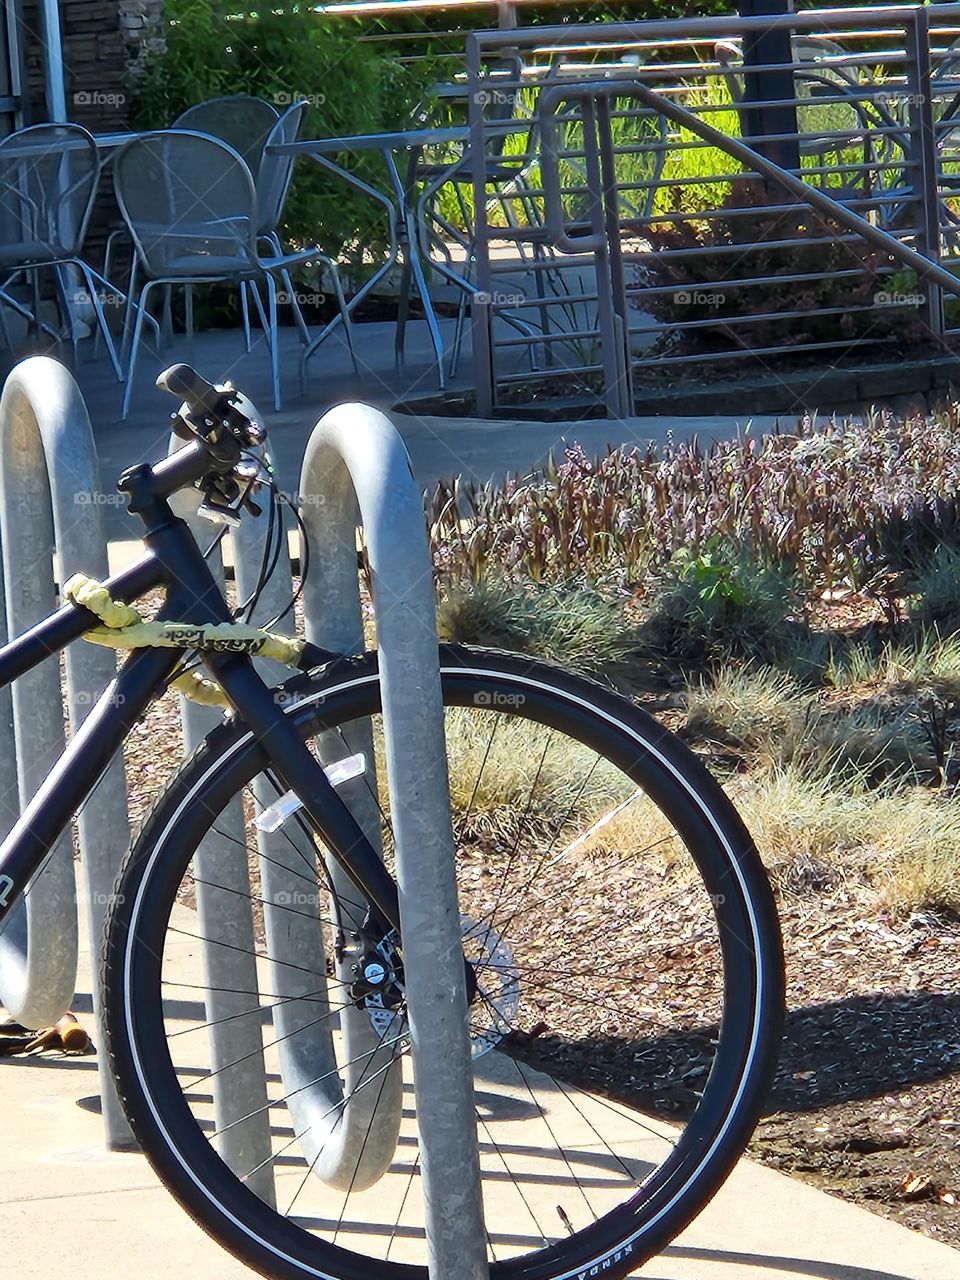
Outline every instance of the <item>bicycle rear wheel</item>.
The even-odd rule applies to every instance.
[[[688,749],[636,706],[592,682],[510,655],[444,647],[441,660],[463,932],[474,988],[471,1009],[481,1166],[492,1276],[500,1280],[563,1280],[583,1274],[624,1276],[663,1247],[705,1204],[737,1160],[754,1126],[779,1048],[783,998],[782,954],[772,896],[757,853],[727,796]],[[226,1247],[266,1275],[334,1280],[426,1280],[426,1251],[419,1188],[418,1122],[403,1026],[402,985],[380,1002],[350,986],[349,945],[361,907],[328,872],[294,817],[281,830],[297,853],[301,891],[264,898],[254,826],[274,780],[250,731],[229,721],[209,736],[152,813],[123,868],[104,946],[109,1049],[131,1125],[155,1169],[187,1210]],[[239,891],[198,876],[198,852],[239,796],[251,869],[246,893],[259,982],[235,993],[234,1024],[253,1019],[265,1072],[266,1154],[247,1167],[229,1167],[210,1091],[214,1077],[236,1065],[215,1058],[199,948],[236,945],[199,928],[195,894]],[[377,799],[385,858],[392,859],[389,806],[379,764],[379,683],[374,655],[293,682],[278,699],[306,739],[363,771],[345,789]],[[289,1054],[327,1035],[347,1089],[330,1124],[334,1145],[358,1114],[368,1135],[329,1166],[329,1136],[297,1131],[307,1085],[289,1077]],[[317,950],[277,966],[279,926],[299,927],[304,915],[320,921]],[[360,1059],[346,1059],[343,1028],[359,1015],[374,1037]]]

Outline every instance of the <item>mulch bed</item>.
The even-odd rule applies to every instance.
[[[787,963],[789,1012],[780,1069],[767,1116],[759,1126],[750,1150],[758,1160],[960,1248],[960,923],[921,914],[897,929],[864,912],[857,900],[838,897],[780,903]]]

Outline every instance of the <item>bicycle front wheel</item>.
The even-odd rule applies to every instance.
[[[739,1157],[754,1126],[779,1048],[783,995],[782,955],[772,895],[754,846],[725,793],[687,748],[638,707],[592,682],[510,655],[444,647],[441,659],[460,903],[468,962],[479,1142],[491,1274],[499,1280],[561,1280],[582,1275],[624,1276],[663,1247],[706,1203]],[[427,1280],[417,1116],[399,980],[390,999],[358,983],[352,955],[363,904],[294,814],[264,843],[263,807],[282,790],[251,732],[229,721],[210,735],[153,811],[123,868],[104,946],[109,1051],[132,1128],[157,1172],[189,1212],[228,1249],[268,1276],[340,1280]],[[378,826],[386,860],[392,860],[390,809],[381,770],[380,687],[374,655],[293,682],[277,700],[326,764],[339,757],[345,797]],[[230,1115],[231,1079],[254,1060],[263,1101]],[[254,1024],[253,1051],[230,1059],[221,1033]],[[242,884],[211,868],[211,846],[241,859]],[[247,979],[214,982],[210,956],[228,954]],[[327,1112],[308,1111],[316,1076],[339,1092]],[[279,864],[292,889],[275,892]],[[237,898],[243,901],[246,924],[236,932]],[[380,954],[388,973],[396,952]],[[331,1061],[325,1073],[305,1065]]]

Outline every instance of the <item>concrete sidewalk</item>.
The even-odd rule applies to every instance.
[[[66,1059],[0,1060],[0,1096],[3,1100],[3,1140],[0,1146],[0,1230],[5,1274],[18,1279],[54,1269],[102,1280],[178,1280],[187,1276],[210,1280],[237,1280],[250,1273],[205,1236],[155,1180],[145,1160],[137,1154],[109,1154],[103,1148],[94,1057]],[[772,1171],[743,1160],[717,1198],[664,1255],[646,1264],[638,1274],[653,1280],[943,1280],[960,1278],[960,1253]],[[533,1171],[538,1157],[537,1118],[519,1118],[515,1105],[511,1133],[526,1151],[532,1191],[551,1213],[569,1181],[553,1164],[548,1178]],[[485,1111],[510,1110],[510,1086],[488,1070],[483,1085],[488,1101]],[[508,1231],[517,1219],[497,1192],[496,1231]],[[81,1018],[91,1025],[89,994],[77,998]],[[83,956],[80,982],[89,993],[89,965]],[[594,1158],[595,1186],[602,1186],[602,1159]],[[362,1215],[351,1228],[363,1234]]]
[[[210,378],[232,376],[264,413],[280,486],[290,493],[298,491],[303,449],[316,420],[333,404],[357,400],[387,409],[400,399],[415,398],[437,389],[425,322],[416,319],[409,324],[407,361],[403,371],[394,368],[393,325],[385,322],[360,325],[364,372],[355,374],[342,342],[335,339],[323,345],[312,363],[309,388],[302,393],[296,377],[299,347],[292,329],[281,330],[284,400],[280,413],[271,409],[269,368],[262,342],[246,355],[239,332],[215,331],[198,335],[193,353],[178,339],[159,357],[144,351],[129,420],[119,421],[120,390],[105,359],[82,361],[76,372],[93,425],[105,492],[112,496],[120,471],[140,461],[154,461],[166,454],[173,401],[151,384],[162,366],[186,358]],[[566,446],[577,442],[591,455],[605,453],[607,445],[645,446],[651,440],[661,444],[670,436],[682,440],[695,434],[705,441],[732,437],[750,421],[755,431],[767,430],[778,420],[770,415],[752,416],[747,395],[742,416],[634,417],[619,420],[597,419],[580,422],[537,422],[391,414],[409,449],[416,479],[424,486],[461,474],[468,481],[498,480],[543,465],[551,452],[560,461]],[[122,506],[110,501],[104,506],[111,540],[136,537],[136,526]],[[470,385],[470,361],[465,358],[454,386],[462,390]],[[452,321],[443,320],[449,338]]]

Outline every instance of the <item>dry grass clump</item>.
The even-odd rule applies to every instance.
[[[521,586],[499,578],[478,583],[470,589],[456,588],[442,595],[438,608],[438,628],[441,640],[510,650],[588,673],[612,676],[625,672],[637,659],[639,652],[638,628],[629,619],[622,604],[599,591],[583,585]]]
[[[734,780],[729,789],[763,857],[777,890],[786,893],[815,891],[841,884],[876,895],[878,903],[899,918],[921,909],[960,911],[960,800],[913,785],[877,789],[822,773],[811,773],[792,765]]]
[[[692,735],[718,738],[752,748],[765,747],[769,750],[791,727],[809,704],[811,696],[803,692],[792,677],[772,668],[724,665],[710,681],[688,682],[686,689],[687,716],[686,728]]]
[[[854,645],[841,652],[833,651],[824,671],[824,680],[827,687],[840,691],[865,694],[881,689],[903,693],[920,692],[949,695],[960,691],[960,636],[950,635],[943,637],[934,629],[925,628],[911,641],[884,644],[879,650],[864,644]]]
[[[873,787],[894,778],[932,779],[936,773],[937,763],[920,720],[910,711],[899,711],[896,705],[874,700],[848,706],[810,706],[807,715],[794,721],[778,746],[780,759],[816,771],[826,771],[835,777],[854,777]]]
[[[633,790],[628,778],[598,758],[594,751],[546,727],[518,716],[468,708],[450,708],[446,714],[446,735],[452,808],[456,828],[461,838],[491,838],[506,844],[520,837],[527,843],[557,841],[560,849],[564,833],[582,828]]]

